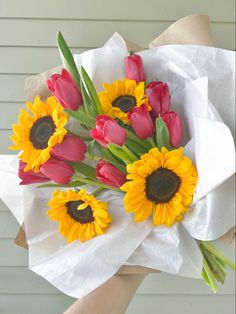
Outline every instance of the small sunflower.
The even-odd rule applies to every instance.
[[[171,226],[176,222],[180,222],[185,214],[189,209],[189,207],[192,202],[194,192],[197,181],[197,171],[191,160],[187,157],[183,156],[183,147],[169,152],[164,146],[160,151],[156,148],[151,149],[149,152],[141,156],[141,159],[127,166],[128,175],[127,176],[128,181],[120,188],[127,193],[124,198],[125,208],[127,212],[133,212],[135,215],[134,219],[137,222],[145,220],[153,213],[153,221],[155,225],[160,225]]]
[[[85,190],[74,191],[70,189],[66,191],[54,191],[53,197],[49,202],[50,210],[47,211],[50,218],[59,222],[59,232],[65,237],[69,243],[78,239],[82,242],[86,241],[98,235],[105,233],[105,230],[110,226],[111,218],[107,211],[108,204],[99,200],[98,200],[92,195],[87,194]]]
[[[129,124],[128,112],[134,108],[140,106],[145,103],[150,111],[151,107],[148,105],[148,101],[145,95],[145,82],[136,83],[136,81],[125,78],[122,80],[117,80],[109,84],[103,84],[105,91],[99,92],[98,94],[101,104],[101,109],[103,113],[113,118],[121,119],[125,124]]]
[[[15,145],[11,146],[10,149],[15,150],[21,150],[19,157],[22,161],[26,163],[25,172],[32,170],[37,173],[41,165],[47,161],[50,157],[50,151],[57,143],[61,143],[67,132],[64,127],[68,121],[68,117],[67,113],[63,111],[63,107],[58,103],[55,97],[50,97],[44,103],[38,95],[35,99],[34,103],[27,102],[26,104],[28,111],[21,109],[17,124],[12,125],[14,134],[10,137]]]

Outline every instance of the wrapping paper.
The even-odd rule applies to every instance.
[[[149,221],[134,225],[131,215],[124,214],[120,195],[113,192],[105,192],[100,198],[109,202],[114,223],[108,233],[82,244],[74,243],[67,245],[58,233],[56,223],[48,220],[46,213],[51,191],[38,189],[34,186],[19,188],[17,176],[17,159],[13,156],[1,156],[0,171],[6,180],[0,183],[1,197],[14,214],[20,223],[25,223],[25,229],[29,250],[29,267],[67,294],[79,298],[83,297],[114,275],[122,265],[139,265],[176,274],[199,278],[201,271],[201,255],[193,238],[208,240],[216,239],[232,227],[235,221],[233,208],[234,192],[234,146],[231,132],[234,127],[233,115],[234,75],[234,53],[220,49],[195,46],[185,46],[171,45],[140,52],[149,79],[157,78],[165,81],[170,85],[172,96],[172,106],[186,117],[185,153],[195,160],[200,171],[198,184],[192,208],[184,218],[184,222],[171,228],[154,228]],[[125,42],[118,34],[114,34],[104,47],[74,57],[78,66],[83,65],[91,76],[99,91],[103,82],[107,82],[124,76],[123,59],[127,52]],[[117,71],[109,71],[115,59]],[[9,185],[14,194],[9,196]],[[228,124],[229,128],[222,122],[221,117]],[[226,77],[228,86],[224,88],[224,84]],[[99,76],[101,69],[103,76]]]

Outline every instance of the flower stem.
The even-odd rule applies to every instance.
[[[127,129],[126,130],[127,138],[128,138],[136,142],[147,149],[148,151],[152,146],[148,141],[142,140],[137,137],[133,132]]]
[[[99,195],[103,190],[104,192],[104,188],[102,187],[97,188],[93,193],[92,193],[95,197]]]
[[[211,242],[207,241],[198,241],[199,247],[203,256],[203,264],[202,277],[206,283],[206,284],[210,286],[213,292],[216,292],[218,288],[216,280],[224,284],[226,273],[225,269],[227,265],[228,266],[235,270],[235,264],[224,256],[221,252],[219,252]]]
[[[213,244],[208,241],[201,241],[201,245],[204,247],[210,252],[214,255],[221,261],[225,264],[229,266],[231,269],[236,270],[236,264],[232,261],[228,259],[221,253],[217,250]]]
[[[155,142],[153,138],[154,137],[150,137],[147,139],[149,143],[150,143],[153,148],[156,147],[157,147]]]
[[[113,190],[118,192],[122,192],[119,188],[115,188],[99,182],[97,181],[95,181],[85,178],[78,177],[78,180],[83,183],[96,186],[101,187],[104,189],[106,189]]]
[[[205,273],[207,276],[208,281],[207,284],[209,284],[213,292],[216,293],[218,289],[218,287],[213,274],[212,273],[212,272],[205,258],[203,256],[203,268],[205,272]]]

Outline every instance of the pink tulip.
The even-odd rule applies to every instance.
[[[69,135],[65,136],[62,142],[54,146],[51,152],[53,156],[59,159],[67,161],[79,162],[83,160],[85,157],[85,155],[87,148],[86,144],[77,136],[72,136]]]
[[[41,166],[40,170],[42,173],[53,181],[54,181],[59,184],[65,184],[69,183],[74,171],[72,170],[74,169],[65,162],[61,160],[51,157],[48,161]]]
[[[139,55],[135,54],[132,54],[132,55],[125,57],[125,73],[127,78],[131,80],[135,80],[137,82],[144,82],[146,81],[146,77],[144,69],[144,67],[142,59]]]
[[[183,130],[181,118],[177,115],[177,113],[172,111],[163,115],[162,118],[167,126],[169,131],[170,137],[170,141],[172,146],[175,147],[179,147],[181,143]]]
[[[123,185],[126,181],[126,175],[121,171],[111,164],[109,163],[104,160],[100,160],[97,165],[96,170],[96,176],[99,181],[113,187],[119,187]]]
[[[74,110],[78,110],[79,107],[82,103],[82,97],[79,89],[74,82],[68,71],[66,69],[62,69],[61,75],[59,74],[55,74],[51,76],[49,80],[47,80],[47,84],[48,88],[57,99],[60,103],[65,109]]]
[[[153,135],[155,128],[154,130],[154,125],[153,121],[145,104],[142,104],[142,105],[131,110],[128,114],[130,121],[132,127],[134,131],[139,138],[144,140]]]
[[[31,170],[27,172],[24,171],[26,164],[20,160],[19,163],[18,175],[21,180],[20,185],[26,185],[36,183],[40,183],[50,181],[50,179],[44,175],[44,174],[40,172],[36,173]]]
[[[104,115],[98,115],[96,119],[96,127],[90,131],[90,133],[91,137],[101,144],[102,146],[106,147],[107,144],[111,143],[116,144],[121,146],[125,143],[126,139],[126,133],[125,129],[120,126],[117,122],[108,116]]]
[[[162,115],[168,112],[169,112],[170,106],[170,99],[169,88],[167,84],[159,81],[160,82],[152,82],[147,86],[146,91],[146,95],[149,101],[150,106],[152,107],[152,110],[151,114],[155,119],[158,115]]]

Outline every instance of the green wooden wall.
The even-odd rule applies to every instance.
[[[6,149],[10,143],[9,139],[11,124],[17,120],[18,110],[24,103],[24,81],[27,76],[42,72],[61,63],[56,44],[56,36],[58,29],[62,31],[74,52],[79,52],[102,45],[115,31],[146,48],[149,42],[168,27],[173,22],[186,15],[196,13],[204,13],[210,16],[215,45],[222,48],[235,50],[235,0],[148,0],[144,1],[138,0],[40,0],[0,0],[0,150],[0,154],[12,153]],[[14,238],[18,228],[16,221],[4,204],[0,202],[0,314],[59,314],[75,300],[63,295],[44,280],[27,269],[27,252],[14,245]],[[128,309],[126,314],[168,314],[172,312],[186,314],[212,314],[234,314],[234,304],[235,282],[231,272],[224,287],[220,290],[218,295],[212,295],[202,282],[189,279],[179,278],[164,274],[149,275],[140,288]],[[233,257],[232,250],[220,244],[223,250]]]

